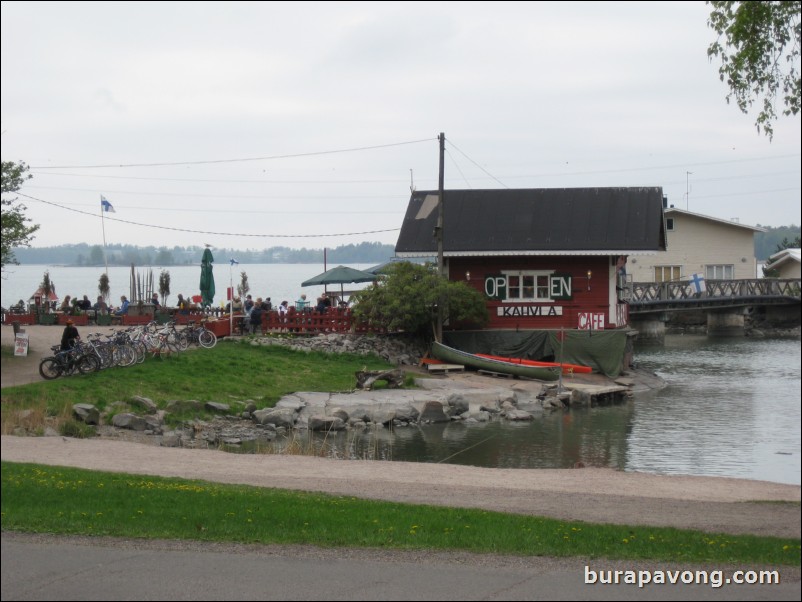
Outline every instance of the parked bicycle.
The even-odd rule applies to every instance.
[[[209,349],[214,347],[217,342],[217,336],[211,331],[206,328],[205,321],[197,325],[193,322],[190,322],[182,332],[189,342],[190,344],[194,344]]]
[[[62,350],[59,345],[51,347],[54,355],[42,359],[39,366],[40,375],[47,380],[55,379],[61,376],[69,376],[76,373],[86,374],[100,370],[100,361],[94,351],[82,345],[78,345],[72,349]]]

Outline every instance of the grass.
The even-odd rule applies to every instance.
[[[376,356],[342,355],[297,351],[280,346],[252,346],[245,340],[224,340],[212,349],[199,349],[162,359],[147,358],[144,363],[126,368],[115,368],[84,376],[75,376],[2,389],[0,416],[2,433],[9,433],[19,426],[20,411],[35,412],[44,416],[69,418],[71,406],[76,403],[94,404],[102,413],[111,403],[137,396],[148,397],[163,410],[170,400],[191,400],[224,402],[253,400],[259,408],[272,407],[284,395],[298,391],[344,391],[353,389],[356,381],[353,373],[366,367],[373,370],[387,369],[390,365]],[[61,430],[61,420],[50,426]]]
[[[800,540],[726,535],[663,528],[598,525],[467,509],[398,504],[343,497],[176,479],[125,475],[66,468],[2,462],[1,523],[4,530],[43,533],[261,543],[425,549],[456,549],[474,552],[520,555],[578,556],[687,562],[786,565],[800,565]],[[169,400],[223,401],[253,399],[259,407],[271,407],[283,394],[301,390],[352,390],[356,370],[388,368],[379,358],[298,352],[281,347],[255,347],[239,341],[222,341],[213,350],[199,350],[129,368],[2,389],[3,434],[20,426],[37,433],[37,424],[52,420],[68,423],[72,403],[93,403],[101,409],[114,402],[142,394],[164,408]],[[69,433],[75,425],[62,427]]]
[[[800,564],[800,540],[712,534],[668,528],[597,525],[469,509],[404,504],[246,486],[224,485],[192,480],[128,475],[59,467],[2,462],[2,530],[63,534],[270,544],[309,544],[326,547],[349,546],[421,550],[457,549],[471,552],[516,555],[580,556],[696,563],[762,564],[774,566]]]

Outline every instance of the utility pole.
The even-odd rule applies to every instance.
[[[445,276],[445,272],[443,242],[444,234],[443,230],[444,222],[444,158],[445,138],[444,133],[440,133],[439,138],[439,178],[438,182],[439,190],[439,196],[437,224],[438,268],[442,276]]]
[[[440,276],[446,278],[446,273],[444,261],[444,163],[445,137],[444,133],[439,133],[439,179],[438,184],[439,192],[438,213],[436,230],[438,271]],[[435,337],[438,342],[442,342],[444,303],[442,296],[438,301],[437,316],[437,321]]]

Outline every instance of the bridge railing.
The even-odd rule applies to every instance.
[[[762,279],[726,280],[705,280],[705,290],[699,293],[692,281],[675,281],[656,283],[632,283],[630,300],[630,304],[639,304],[653,302],[698,299],[752,297],[760,296],[773,297],[793,297],[800,298],[801,279],[782,279],[764,278]]]

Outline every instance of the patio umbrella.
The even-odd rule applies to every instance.
[[[400,262],[406,262],[410,261],[404,258],[394,257],[386,261],[370,268],[364,271],[376,275],[385,274],[388,267],[392,265],[396,264]]]
[[[305,281],[300,285],[303,287],[320,285],[341,284],[341,297],[343,294],[343,283],[356,283],[371,282],[377,279],[376,275],[360,270],[340,265],[330,269],[312,278]]]
[[[202,256],[200,284],[200,291],[202,299],[202,307],[208,307],[212,305],[215,292],[215,285],[213,273],[213,268],[212,264],[214,259],[210,249],[206,248]]]

